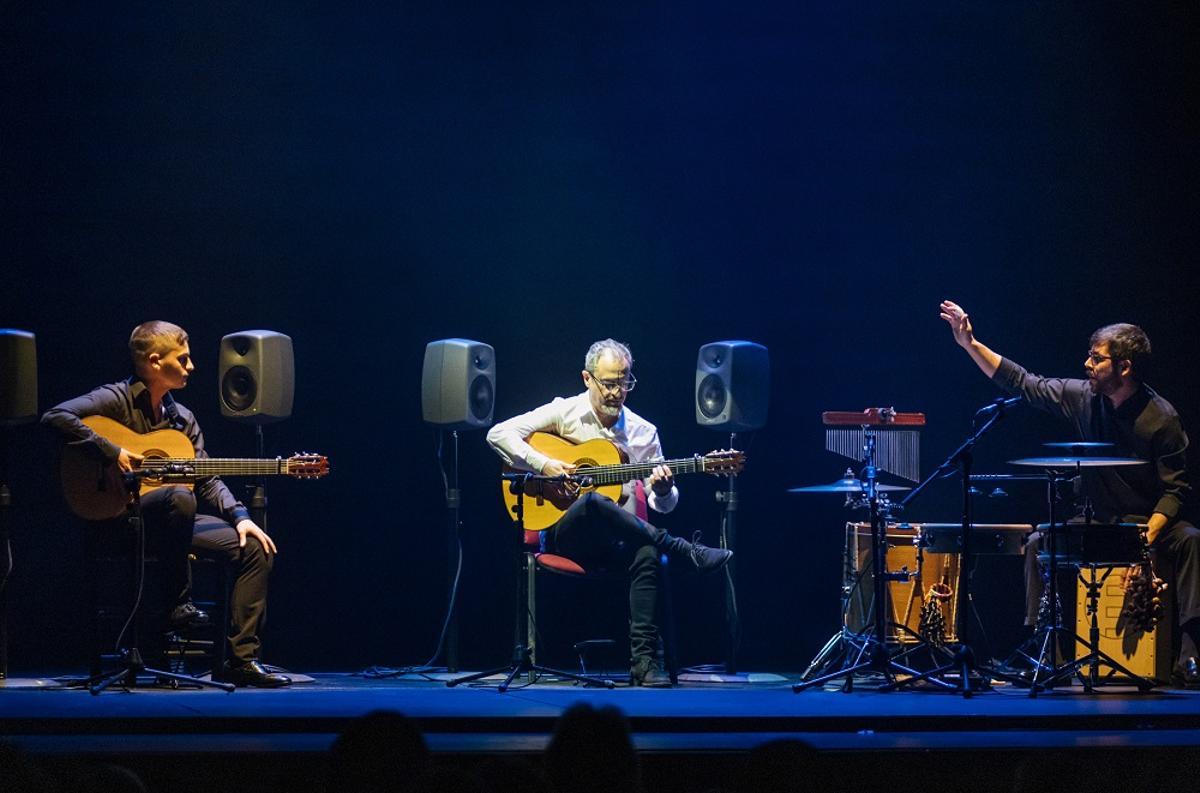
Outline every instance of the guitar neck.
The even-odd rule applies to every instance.
[[[599,466],[582,466],[573,473],[577,477],[585,476],[590,478],[595,485],[612,485],[649,477],[656,466],[667,465],[673,474],[692,473],[701,473],[705,471],[705,458],[699,455],[689,458],[685,458]]]
[[[202,478],[225,475],[234,476],[254,476],[284,474],[288,473],[288,461],[282,459],[209,458],[156,458],[145,460],[142,465],[143,470],[167,469],[169,475],[175,471],[186,471],[186,474],[177,474]]]

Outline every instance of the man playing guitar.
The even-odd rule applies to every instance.
[[[636,516],[636,481],[625,484],[621,503],[591,490],[574,502],[542,537],[545,549],[584,564],[619,565],[627,568],[630,577],[631,653],[631,684],[667,686],[671,682],[655,661],[659,633],[655,620],[660,552],[682,559],[702,573],[722,568],[733,554],[731,550],[711,548],[673,536]],[[535,432],[550,432],[576,444],[605,438],[623,450],[632,464],[664,459],[656,427],[623,405],[636,382],[632,372],[633,358],[627,346],[610,338],[594,343],[587,352],[582,377],[586,392],[557,400],[493,426],[486,440],[508,465],[548,476],[570,476],[578,466],[543,454],[525,440]],[[680,498],[671,469],[657,464],[643,483],[648,507],[662,514],[672,511]]]
[[[247,508],[237,501],[222,481],[214,476],[196,482],[194,492],[182,486],[157,487],[141,497],[141,505],[146,541],[163,562],[165,588],[173,598],[167,618],[170,628],[207,623],[209,618],[191,602],[188,550],[226,560],[236,572],[230,603],[229,656],[221,677],[228,683],[261,687],[281,687],[292,683],[289,677],[267,671],[258,659],[260,623],[265,612],[268,577],[277,548],[273,540],[251,520]],[[81,420],[90,416],[105,416],[139,434],[168,428],[182,431],[191,441],[197,458],[206,458],[202,432],[192,412],[174,400],[171,391],[184,388],[194,368],[185,331],[172,323],[152,320],[133,329],[129,342],[135,374],[130,378],[104,386],[50,409],[41,421],[63,434],[71,445],[85,445],[128,472],[140,466],[143,457],[98,435]],[[196,514],[199,501],[220,517]],[[105,523],[94,523],[91,529],[102,532],[113,528]]]

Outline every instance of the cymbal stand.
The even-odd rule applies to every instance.
[[[121,668],[115,672],[84,679],[70,685],[87,688],[93,696],[98,695],[114,684],[120,683],[127,690],[138,685],[138,674],[152,675],[155,679],[204,687],[209,687],[231,692],[235,690],[235,685],[152,668],[146,666],[140,648],[140,619],[141,589],[145,573],[145,534],[140,497],[141,477],[162,475],[156,471],[135,471],[123,472],[124,484],[131,496],[128,514],[129,522],[134,534],[135,552],[135,569],[140,577],[133,607],[129,619],[130,640],[128,647],[121,650]]]
[[[902,500],[901,507],[907,506],[933,481],[951,474],[956,468],[961,477],[962,491],[961,550],[958,589],[961,606],[958,610],[955,642],[952,659],[948,663],[893,684],[887,690],[926,681],[939,683],[969,698],[976,688],[986,689],[989,676],[1015,682],[1019,681],[977,661],[969,636],[970,617],[971,546],[973,517],[972,513],[971,472],[974,445],[1005,415],[1004,402],[996,402],[977,413],[977,417],[990,413],[984,422],[977,426],[971,436],[923,481]],[[956,682],[951,683],[947,678],[951,674],[958,676]]]
[[[1055,505],[1057,498],[1056,482],[1081,476],[1081,467],[1077,462],[1074,472],[1069,475],[1050,469],[1046,469],[1049,522],[1049,548],[1047,593],[1050,606],[1050,621],[1035,636],[1041,634],[1040,651],[1035,661],[1034,672],[1030,685],[1030,696],[1035,697],[1039,691],[1052,689],[1057,683],[1066,681],[1077,673],[1086,693],[1091,693],[1094,686],[1098,684],[1098,665],[1103,663],[1129,678],[1141,692],[1149,691],[1156,685],[1153,681],[1133,673],[1099,648],[1099,635],[1096,610],[1099,586],[1094,580],[1090,583],[1088,605],[1092,626],[1089,637],[1093,641],[1087,641],[1061,624],[1061,611],[1058,607],[1058,569],[1057,538],[1068,529],[1067,521],[1058,522]],[[1054,666],[1055,649],[1061,646],[1074,648],[1077,643],[1088,649],[1088,653],[1080,657]],[[1090,503],[1085,513],[1084,532],[1092,522]],[[1089,675],[1082,674],[1083,667],[1088,667]],[[1061,645],[1055,641],[1061,636],[1063,640]],[[1043,670],[1049,670],[1046,675],[1042,676]]]
[[[854,663],[839,670],[793,685],[793,691],[797,693],[839,679],[845,680],[841,691],[848,693],[852,692],[854,676],[861,672],[873,672],[882,676],[885,682],[880,691],[893,690],[896,685],[898,672],[911,677],[918,675],[918,671],[896,661],[898,655],[911,652],[913,647],[893,656],[887,649],[888,582],[908,579],[908,574],[888,572],[886,566],[886,517],[880,509],[880,498],[877,486],[877,469],[875,464],[876,432],[864,426],[865,492],[869,510],[871,530],[873,589],[873,620],[872,635],[867,637]],[[947,689],[953,689],[952,684],[936,679],[930,679],[933,685]]]
[[[530,584],[528,578],[534,574],[531,569],[526,575],[520,575],[516,596],[514,631],[514,647],[511,661],[506,665],[452,679],[446,681],[447,687],[454,687],[460,684],[473,682],[506,672],[506,677],[497,687],[497,692],[504,693],[519,675],[526,675],[529,683],[534,683],[542,674],[573,680],[582,684],[615,688],[611,679],[587,676],[533,663],[528,611],[526,600]],[[524,473],[501,474],[503,479],[508,481],[510,490],[517,496],[513,510],[515,517],[515,563],[519,570],[525,551],[524,497],[527,485],[531,481],[562,483],[568,481],[568,477],[558,476],[551,477]]]

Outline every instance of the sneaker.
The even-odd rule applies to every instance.
[[[689,551],[689,557],[698,572],[705,573],[714,572],[724,567],[733,555],[733,551],[722,548],[710,548],[699,541],[702,532],[697,531],[693,536]]]

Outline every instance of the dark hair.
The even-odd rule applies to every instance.
[[[1146,333],[1138,326],[1126,323],[1115,323],[1099,328],[1091,335],[1089,343],[1093,349],[1098,345],[1108,343],[1108,355],[1115,361],[1129,360],[1131,365],[1132,375],[1140,381],[1143,379],[1151,357],[1151,343]]]
[[[188,341],[188,334],[179,326],[166,321],[156,320],[143,323],[134,328],[129,339],[129,348],[136,372],[140,375],[151,354],[155,353],[164,354]]]

